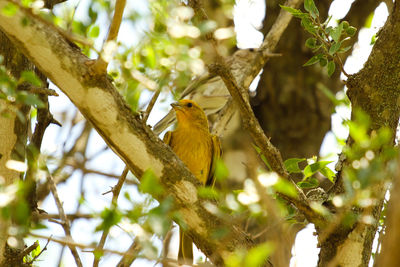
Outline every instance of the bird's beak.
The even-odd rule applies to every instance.
[[[171,105],[174,110],[178,110],[182,108],[182,105],[178,102],[173,102],[175,103],[171,103]]]

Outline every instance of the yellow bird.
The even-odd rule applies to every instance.
[[[213,186],[215,181],[214,179],[215,163],[217,159],[221,157],[221,149],[220,142],[218,137],[210,133],[207,117],[201,107],[197,105],[194,101],[184,99],[172,104],[171,105],[175,111],[178,124],[176,130],[166,133],[164,137],[164,142],[170,146],[177,155],[186,165],[195,176],[199,180],[206,186]],[[187,264],[191,264],[193,260],[192,240],[180,229],[180,239],[178,259]]]

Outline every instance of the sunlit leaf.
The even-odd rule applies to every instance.
[[[289,7],[281,5],[280,6],[281,8],[290,13],[295,17],[300,18],[308,17],[309,15],[306,13],[305,13],[298,9],[296,9]]]
[[[139,190],[144,193],[147,193],[151,195],[156,196],[163,194],[164,190],[158,179],[154,173],[149,169],[147,170],[146,170],[141,179],[140,182]]]
[[[313,0],[305,0],[304,2],[304,6],[305,10],[306,10],[310,13],[313,18],[317,18],[319,16],[319,12]]]
[[[306,160],[305,158],[291,158],[286,160],[285,160],[284,164],[286,169],[289,173],[300,173],[303,171],[299,168],[298,164]]]
[[[272,253],[273,252],[275,247],[272,242],[266,242],[261,244],[260,244],[252,248],[248,251],[246,256],[244,260],[244,264],[241,266],[255,267],[264,266],[268,258]]]

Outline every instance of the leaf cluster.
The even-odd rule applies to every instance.
[[[316,177],[315,179],[315,174],[319,173],[323,175],[327,178],[332,182],[334,182],[335,174],[327,165],[333,161],[317,161],[314,159],[310,159],[308,160],[304,158],[289,158],[284,163],[286,170],[290,173],[299,173],[303,174],[303,180],[297,183],[300,188],[305,189],[318,187],[319,183]],[[308,164],[304,168],[300,168],[299,163],[304,162]]]
[[[304,3],[304,9],[308,12],[303,12],[300,10],[285,6],[281,6],[281,8],[287,11],[297,18],[301,19],[301,26],[313,36],[309,38],[305,41],[305,46],[311,49],[315,55],[306,62],[303,66],[309,66],[318,63],[323,67],[326,67],[328,75],[330,76],[335,72],[336,64],[339,64],[343,72],[343,65],[341,60],[339,54],[347,52],[352,46],[345,46],[346,41],[355,34],[357,29],[349,24],[347,21],[343,21],[334,27],[329,25],[331,18],[330,16],[325,22],[321,23],[319,12],[313,0],[306,0]]]

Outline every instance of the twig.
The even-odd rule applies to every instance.
[[[99,56],[92,67],[92,71],[97,74],[101,74],[106,73],[107,68],[109,61],[104,58],[103,55],[105,51],[105,48],[110,42],[115,41],[118,35],[119,30],[123,15],[126,3],[126,0],[117,0],[116,2],[114,14],[110,27],[110,28],[107,39],[103,44],[103,46],[99,54]]]
[[[63,239],[59,238],[50,237],[43,235],[35,233],[29,233],[30,236],[42,239],[46,239],[60,244],[62,245],[71,246],[77,247],[81,249],[87,249],[91,248],[93,250],[97,248],[93,245],[88,244],[84,244],[78,243],[72,240]],[[122,256],[130,252],[124,252],[108,249],[102,249],[101,252],[114,254]]]
[[[72,238],[69,221],[65,213],[57,191],[56,185],[49,171],[50,170],[47,170],[48,174],[47,179],[49,183],[50,189],[52,193],[56,203],[60,217],[63,223],[61,224],[64,230],[66,236],[68,240],[73,240]],[[82,267],[83,266],[76,248],[74,245],[70,244],[68,246],[70,249],[73,256],[78,267]]]
[[[283,33],[286,29],[292,19],[292,15],[288,12],[284,10],[281,10],[278,16],[264,40],[260,48],[262,51],[262,58],[257,60],[257,66],[260,70],[264,66],[267,61],[269,57],[268,55],[274,50],[278,43]],[[299,7],[303,0],[289,0],[284,3],[284,5],[290,7],[295,8]]]
[[[66,214],[67,218],[71,221],[79,219],[93,219],[95,216],[92,214],[87,214],[75,213],[73,214]],[[60,215],[58,214],[47,214],[43,213],[37,215],[37,218],[42,220],[59,219],[60,219]]]
[[[134,68],[131,72],[131,76],[144,86],[149,90],[151,91],[155,91],[158,87],[157,83],[149,78],[139,71],[135,69]]]
[[[26,248],[19,253],[18,257],[22,258],[29,254],[39,246],[39,243],[38,242],[34,242],[32,245]]]
[[[131,266],[132,262],[136,259],[136,256],[141,247],[139,243],[137,238],[136,237],[127,251],[123,256],[117,265],[117,267],[127,267]]]
[[[42,94],[50,96],[59,96],[59,95],[55,90],[45,87],[41,88],[35,87],[31,87],[29,91],[31,93],[38,94]]]
[[[163,261],[164,260],[167,259],[169,252],[169,248],[172,238],[172,233],[173,225],[171,225],[169,230],[164,238],[163,243],[163,248],[161,256]]]
[[[50,239],[48,239],[45,246],[32,260],[28,262],[28,264],[32,264],[37,258],[39,258],[40,255],[46,250],[47,250],[47,247],[50,241]]]
[[[154,94],[148,105],[146,110],[144,114],[143,115],[143,121],[146,122],[147,122],[147,120],[160,94],[161,90],[160,87]]]
[[[112,208],[116,207],[119,194],[129,171],[129,168],[126,166],[118,181],[118,182],[115,187],[111,190],[113,194],[111,205]],[[97,267],[99,264],[101,257],[102,256],[95,255],[103,249],[106,239],[110,229],[108,228],[103,231],[103,232],[99,243],[94,251],[94,258],[93,267]]]

